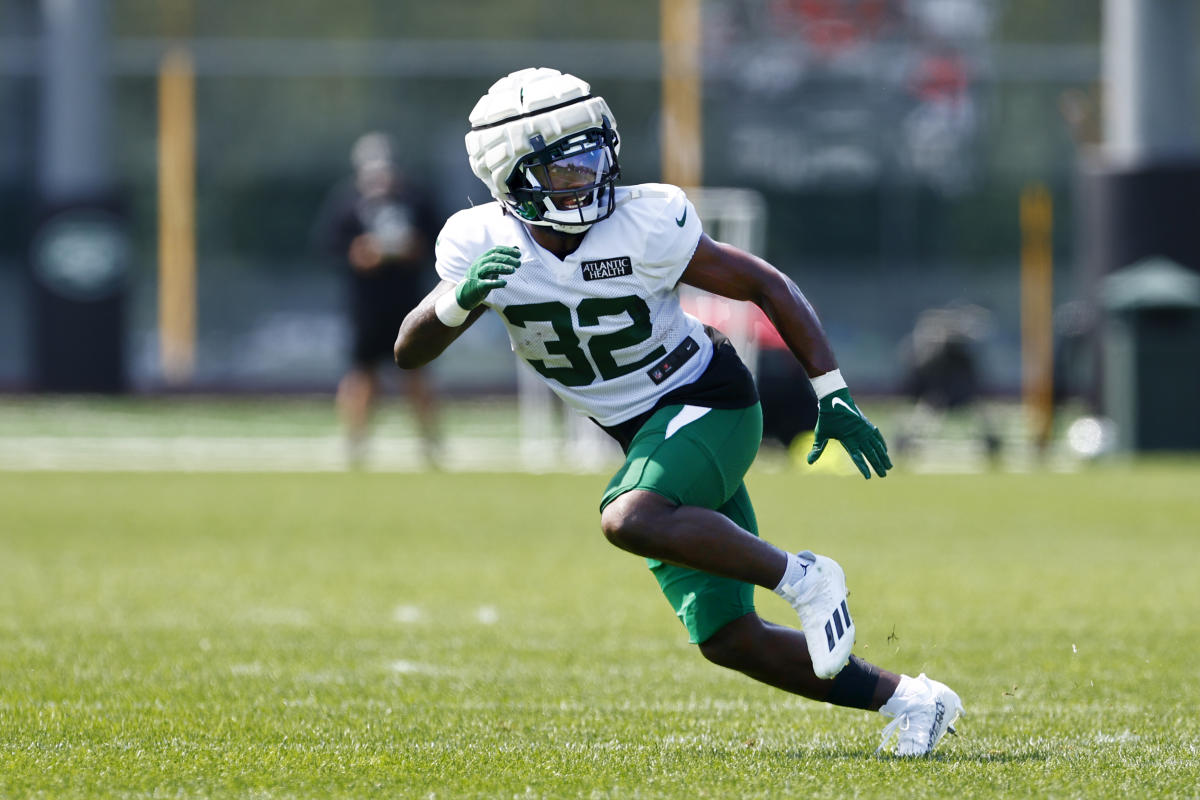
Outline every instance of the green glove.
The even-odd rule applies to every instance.
[[[886,443],[880,431],[857,408],[847,389],[841,388],[820,399],[817,424],[814,433],[814,445],[807,457],[807,463],[812,464],[821,456],[830,438],[839,440],[865,478],[871,478],[868,461],[880,477],[885,477],[887,470],[893,466],[888,455]]]
[[[500,276],[512,274],[520,264],[520,250],[515,247],[497,246],[487,251],[474,262],[469,269],[467,275],[456,287],[455,298],[460,307],[469,311],[480,305],[492,290],[506,286],[507,282]]]

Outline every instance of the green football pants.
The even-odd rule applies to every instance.
[[[701,506],[721,513],[742,528],[758,536],[754,512],[743,479],[758,450],[762,434],[761,406],[757,404],[743,409],[708,409],[696,406],[668,406],[653,414],[633,438],[625,462],[609,483],[602,500],[601,510],[622,493],[636,489],[655,492],[680,505]],[[754,585],[647,558],[648,565],[688,633],[691,643],[703,643],[727,623],[754,611]]]

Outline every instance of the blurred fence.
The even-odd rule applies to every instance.
[[[1020,382],[1018,199],[1022,188],[1035,179],[1049,186],[1056,205],[1055,249],[1058,298],[1073,295],[1072,193],[1076,148],[1094,137],[1095,85],[1100,63],[1095,40],[1032,43],[1006,39],[1002,17],[1013,5],[996,1],[847,3],[704,2],[704,183],[762,192],[768,205],[766,256],[796,279],[816,306],[855,384],[894,392],[900,381],[896,348],[923,309],[956,301],[978,304],[990,310],[994,324],[983,344],[988,388],[1015,392]],[[502,73],[533,64],[555,66],[582,75],[616,112],[621,129],[623,178],[627,183],[659,180],[658,106],[660,67],[655,3],[608,3],[606,10],[584,12],[564,30],[530,22],[555,4],[515,4],[506,28],[484,21],[452,28],[424,13],[409,31],[390,16],[383,32],[267,37],[260,20],[245,34],[201,30],[183,39],[196,67],[198,341],[194,384],[202,388],[250,389],[330,388],[344,366],[348,329],[341,311],[341,283],[311,244],[313,224],[326,191],[347,172],[349,144],[366,129],[389,130],[401,143],[401,162],[432,191],[441,215],[489,198],[470,173],[463,154],[466,115],[477,98]],[[113,2],[108,65],[111,75],[114,173],[127,200],[134,252],[126,338],[131,386],[145,391],[160,387],[156,307],[156,78],[163,54],[174,40],[154,34],[143,2]],[[0,0],[0,387],[29,385],[30,326],[25,256],[39,153],[39,5],[28,0]],[[440,383],[451,390],[513,389],[517,384],[503,329],[492,319],[482,321],[434,366]],[[443,2],[441,19],[466,19],[481,3]],[[821,7],[857,9],[853,15],[819,16]],[[623,19],[589,27],[588,13]]]

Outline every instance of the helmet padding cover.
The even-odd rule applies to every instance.
[[[472,171],[486,185],[493,197],[511,208],[515,206],[508,183],[520,161],[534,152],[536,140],[549,145],[561,139],[581,132],[606,126],[616,132],[615,120],[605,100],[590,94],[590,84],[576,77],[550,68],[528,68],[514,72],[495,82],[476,104],[469,117],[473,129],[464,137]],[[619,137],[612,150],[619,153]]]

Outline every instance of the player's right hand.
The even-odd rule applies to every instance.
[[[455,298],[459,306],[468,311],[478,306],[492,290],[506,286],[507,282],[502,276],[512,274],[520,264],[520,251],[517,247],[497,246],[485,252],[471,265],[466,276],[458,285],[455,291]]]

